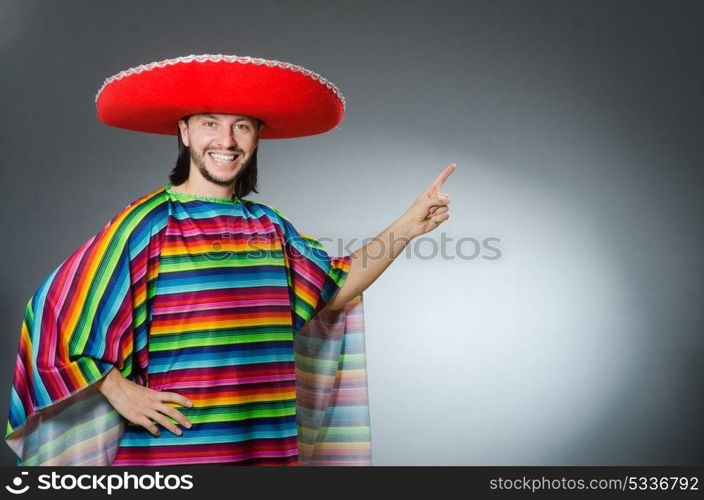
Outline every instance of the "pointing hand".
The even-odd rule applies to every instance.
[[[449,207],[450,199],[448,194],[439,191],[443,184],[456,168],[456,164],[449,164],[435,179],[417,198],[411,206],[402,217],[410,229],[410,236],[413,237],[421,235],[433,230],[449,218]]]

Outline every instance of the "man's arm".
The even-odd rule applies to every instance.
[[[324,309],[329,313],[335,314],[341,310],[350,300],[364,291],[384,272],[412,239],[436,228],[449,217],[449,196],[438,191],[444,182],[455,169],[456,165],[450,164],[438,176],[418,197],[409,209],[399,218],[373,240],[361,248],[351,254],[351,263],[348,275],[343,285],[334,298]]]

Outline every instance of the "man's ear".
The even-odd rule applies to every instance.
[[[186,122],[184,120],[180,119],[178,122],[179,130],[180,135],[181,133],[181,139],[184,145],[184,146],[189,147],[189,140],[187,130],[188,132],[188,126]]]

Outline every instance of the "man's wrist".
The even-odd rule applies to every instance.
[[[412,231],[413,226],[409,220],[402,216],[393,223],[391,227],[391,231],[393,235],[394,239],[402,239],[410,241],[418,235]]]
[[[107,395],[111,390],[114,386],[115,380],[114,382],[114,377],[117,370],[113,367],[103,378],[96,382],[95,386],[103,395]]]

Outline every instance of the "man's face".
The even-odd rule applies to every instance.
[[[258,144],[260,130],[255,119],[249,116],[226,114],[192,114],[187,123],[182,120],[178,121],[183,143],[190,149],[191,162],[205,179],[216,184],[225,186],[232,185],[248,163]]]

